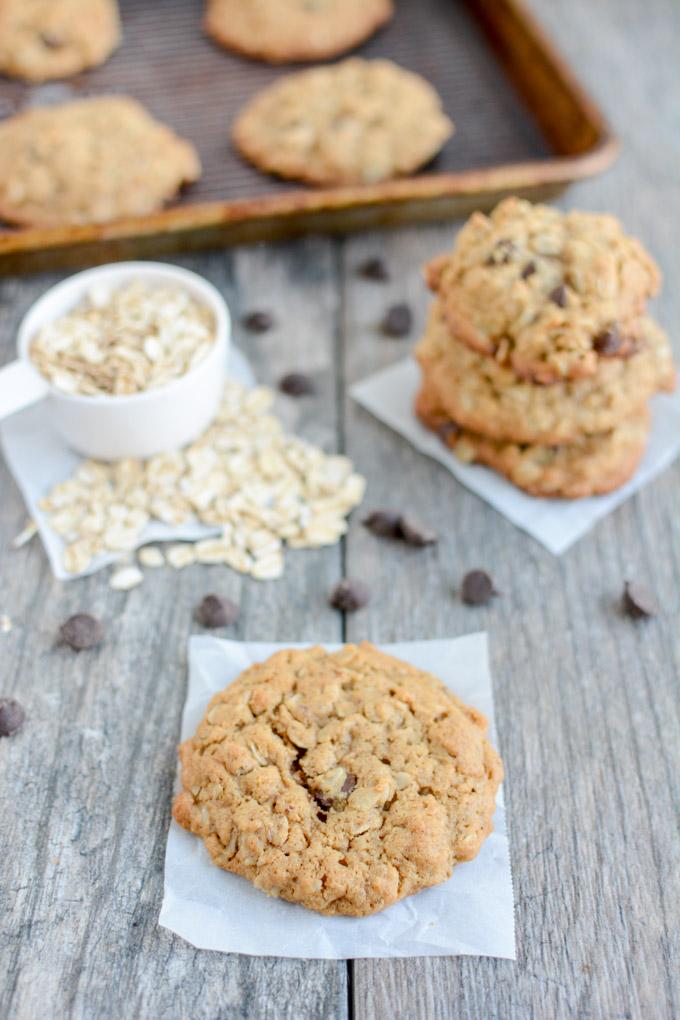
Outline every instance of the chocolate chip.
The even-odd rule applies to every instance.
[[[322,811],[318,811],[317,814],[318,819],[323,823],[327,822],[327,817],[328,817],[327,813]]]
[[[449,421],[443,423],[437,427],[437,434],[444,445],[449,446],[451,438],[456,437],[461,431],[460,427],[455,422]]]
[[[481,570],[473,570],[464,577],[461,590],[463,601],[469,605],[483,605],[488,603],[494,596],[498,594],[495,590],[493,582],[490,576],[485,572]]]
[[[355,788],[357,784],[357,777],[351,773],[348,773],[344,782],[341,788],[341,793],[350,794]]]
[[[404,303],[392,305],[388,310],[381,324],[381,329],[384,335],[394,338],[400,338],[406,336],[411,332],[413,320],[412,312],[409,306]]]
[[[500,239],[497,243],[493,251],[486,262],[487,266],[491,266],[509,263],[516,249],[516,245],[511,239]]]
[[[535,273],[537,269],[536,263],[531,259],[524,267],[521,273],[521,277],[524,281]]]
[[[357,270],[358,275],[365,279],[377,282],[385,282],[390,279],[390,275],[384,260],[379,257],[373,257],[367,259],[358,265]]]
[[[632,618],[646,618],[656,616],[659,611],[659,604],[654,594],[644,585],[634,581],[625,582],[623,601],[625,610]]]
[[[64,45],[64,41],[63,37],[58,35],[54,32],[47,30],[40,32],[40,39],[42,43],[47,49],[56,50],[62,48]]]
[[[228,599],[215,594],[210,594],[205,596],[195,611],[195,620],[205,628],[213,629],[227,627],[233,624],[239,616],[239,607]]]
[[[615,324],[610,327],[602,331],[594,338],[593,345],[596,352],[604,357],[617,355],[623,343],[623,338],[617,325]]]
[[[552,301],[560,307],[564,309],[567,305],[568,295],[567,289],[565,285],[559,285],[551,291],[549,296],[551,301]]]
[[[330,605],[334,608],[347,613],[356,611],[364,607],[370,601],[370,590],[362,581],[351,579],[344,579],[337,584],[330,595]]]
[[[80,613],[70,617],[61,625],[60,632],[62,640],[74,650],[79,651],[89,649],[96,646],[104,639],[104,629],[100,620],[86,613]]]
[[[261,311],[255,311],[243,317],[242,324],[244,328],[251,332],[260,334],[266,332],[271,329],[274,324],[273,318],[269,313]]]
[[[401,537],[400,528],[400,515],[387,511],[374,511],[366,518],[362,522],[365,527],[377,536],[396,539]]]
[[[409,545],[417,547],[423,547],[437,543],[437,535],[423,524],[416,518],[410,516],[402,515],[399,519],[399,537]]]
[[[332,798],[329,798],[322,795],[314,795],[315,801],[322,811],[329,811],[333,804]]]
[[[313,380],[308,376],[302,373],[293,372],[286,375],[280,380],[279,385],[280,391],[290,396],[297,397],[315,394],[315,386]]]
[[[8,737],[20,729],[25,720],[25,713],[22,707],[16,700],[12,699],[0,698],[0,737]]]

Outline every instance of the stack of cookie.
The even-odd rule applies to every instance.
[[[490,216],[475,213],[460,233],[452,253],[434,260],[426,269],[427,282],[436,295],[424,336],[416,349],[424,378],[415,408],[419,416],[465,462],[479,462],[496,469],[525,491],[538,496],[574,498],[610,492],[632,476],[645,450],[650,426],[648,399],[657,392],[674,390],[676,374],[666,333],[645,312],[646,303],[660,288],[660,270],[638,241],[625,235],[615,217],[578,212],[565,213],[511,197],[500,204]]]

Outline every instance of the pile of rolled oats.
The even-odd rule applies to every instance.
[[[336,543],[347,530],[346,516],[364,498],[365,482],[345,456],[328,454],[303,440],[284,434],[279,420],[268,412],[275,395],[265,387],[249,390],[229,380],[218,417],[200,439],[180,451],[156,456],[146,461],[126,460],[110,465],[85,460],[70,479],[56,486],[41,503],[53,529],[65,540],[64,567],[74,574],[85,570],[99,553],[129,553],[138,545],[144,528],[152,519],[175,527],[193,519],[220,530],[218,537],[170,546],[164,558],[160,550],[140,550],[141,565],[162,566],[164,559],[177,570],[194,562],[223,564],[258,579],[274,579],[283,575],[283,542],[294,548],[317,547]]]
[[[152,285],[138,279],[116,289],[100,285],[91,288],[84,300],[72,311],[41,329],[32,344],[30,354],[35,365],[57,388],[68,393],[84,395],[128,395],[160,387],[183,375],[203,359],[215,340],[215,325],[212,312],[181,288]]]

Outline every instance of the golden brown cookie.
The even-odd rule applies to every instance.
[[[177,137],[170,129],[153,119],[141,104],[129,98],[104,97],[76,101],[53,107],[31,109],[0,123],[0,217],[12,223],[51,226],[69,224],[101,223],[125,217],[141,216],[158,210],[185,185],[200,177],[200,162],[193,144]]]
[[[174,800],[173,815],[181,825],[202,838],[215,864],[250,880],[262,891],[326,914],[369,915],[404,897],[446,880],[457,863],[474,859],[491,828],[497,790],[502,778],[502,762],[485,737],[486,721],[479,712],[462,704],[439,680],[364,643],[331,654],[320,648],[282,651],[248,670],[212,699],[195,735],[180,746],[183,791]]]
[[[650,425],[650,416],[646,407],[605,433],[581,436],[569,444],[558,446],[521,444],[493,440],[461,428],[442,412],[431,392],[422,389],[416,401],[416,412],[425,425],[435,431],[463,463],[478,463],[488,466],[503,475],[516,486],[534,496],[573,499],[608,493],[624,484],[634,473],[645,451]]]
[[[284,177],[321,185],[375,183],[411,173],[433,158],[453,132],[453,125],[443,112],[438,94],[425,80],[387,60],[367,60],[353,58],[335,65],[319,67],[285,76],[255,96],[238,117],[233,129],[233,140],[244,156],[262,170]]]
[[[117,0],[0,0],[0,73],[36,82],[72,76],[103,63],[120,43],[120,24]]]
[[[615,217],[575,211],[564,214],[553,208],[512,198],[503,201],[490,216],[475,212],[459,234],[452,254],[435,259],[427,271],[429,285],[439,293],[451,331],[474,349],[512,367],[517,376],[545,383],[593,376],[603,361],[628,357],[637,349],[631,322],[643,312],[646,300],[657,292],[661,280],[657,266],[638,241],[625,235]]]
[[[206,31],[221,45],[249,57],[277,64],[282,63],[324,60],[341,54],[360,44],[393,16],[393,0],[208,0],[204,23]]]
[[[501,365],[493,358],[480,354],[450,334],[438,302],[431,309],[427,330],[415,350],[423,372],[424,386],[431,401],[437,403],[445,415],[467,429],[493,439],[534,444],[564,444],[581,435],[606,432],[624,419],[641,411],[650,397],[658,391],[673,391],[675,383],[675,372],[670,345],[664,331],[650,318],[641,318],[635,326],[640,348],[631,358],[602,360],[595,375],[584,379],[543,386],[520,379],[511,368]]]

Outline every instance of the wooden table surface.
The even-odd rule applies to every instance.
[[[348,399],[347,384],[405,355],[411,342],[380,339],[375,328],[388,302],[411,301],[421,327],[428,303],[418,267],[451,241],[451,225],[215,253],[182,260],[220,286],[236,314],[266,306],[279,325],[264,336],[236,335],[263,382],[300,367],[315,374],[318,397],[279,405],[290,427],[330,449],[346,450],[370,480],[365,507],[407,507],[436,526],[442,537],[435,548],[419,552],[381,544],[354,520],[343,547],[289,554],[285,580],[259,584],[218,568],[149,572],[143,586],[127,594],[111,592],[105,573],[64,586],[53,579],[38,541],[16,552],[8,544],[25,521],[22,501],[4,466],[0,466],[0,612],[11,615],[15,629],[0,636],[0,695],[16,696],[29,717],[22,733],[0,744],[0,1018],[192,1018],[403,1018],[407,1020],[680,1017],[680,636],[680,462],[620,508],[561,558],[554,558]],[[473,958],[338,962],[261,959],[200,952],[157,926],[192,609],[201,596],[215,587],[242,604],[241,621],[230,637],[277,640],[403,640],[456,635],[483,628],[490,631],[500,747],[508,768],[506,788],[516,900],[518,962]],[[563,205],[614,211],[656,254],[667,278],[657,314],[680,342],[680,9],[674,0],[598,0],[592,3],[533,0],[536,11],[611,116],[625,146],[614,170],[569,192]],[[14,328],[33,299],[57,277],[0,280],[1,359],[10,359]],[[86,608],[106,620],[108,639],[101,649],[76,656],[55,643],[58,626],[69,614]],[[623,579],[633,575],[648,579],[664,603],[662,617],[639,626],[617,608]],[[369,608],[345,621],[327,606],[327,591],[346,572],[369,580],[375,594]],[[469,610],[453,594],[465,570],[480,566],[491,570],[503,595],[488,608]],[[383,253],[394,275],[387,286],[358,280],[356,263]]]

